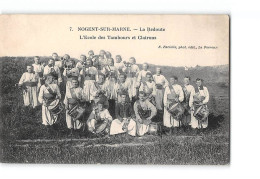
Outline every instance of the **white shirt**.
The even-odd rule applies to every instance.
[[[80,72],[80,75],[83,75],[83,78],[85,78],[85,74],[88,74],[95,75],[95,81],[98,81],[98,71],[95,67],[91,66],[93,67],[86,67],[84,71],[83,68]]]
[[[56,66],[50,67],[47,65],[44,67],[43,75],[47,75],[51,73],[52,69],[54,69],[54,70],[58,75],[58,81],[61,82],[62,82],[61,74],[59,69],[60,68]]]
[[[130,68],[130,71],[137,74],[136,75],[137,77],[140,71],[139,67],[135,64],[132,64]],[[124,68],[122,70],[123,72],[127,72],[128,69],[125,65]]]
[[[110,65],[106,66],[101,70],[101,73],[105,74],[105,75],[109,73],[109,72],[113,72],[116,76],[118,75],[118,71],[116,67],[114,66],[108,66]]]
[[[78,88],[73,88],[74,91],[77,98],[78,99],[82,99],[83,93],[83,91],[81,87],[76,87]],[[67,90],[66,93],[64,100],[64,104],[68,105],[68,98],[72,98],[71,91],[72,90]]]
[[[20,79],[19,84],[23,84],[25,82],[37,82],[38,80],[38,76],[37,75],[33,73],[32,73],[27,72],[23,73],[22,77]]]
[[[78,63],[77,61],[76,68],[78,68],[80,71],[83,67],[83,65],[81,61],[79,61]]]
[[[45,67],[40,64],[32,64],[34,71],[37,73],[43,72],[44,68]]]
[[[146,78],[146,75],[149,71],[151,73],[149,70],[145,71],[146,70],[141,70],[138,75],[137,81],[139,81],[140,83],[141,80]]]
[[[202,102],[203,104],[207,104],[209,100],[209,93],[207,87],[203,86],[203,90],[199,90],[199,93],[196,93],[194,89],[194,93],[191,93],[190,103],[193,104],[193,99],[194,95],[198,95],[197,94],[201,96],[204,96],[205,98]],[[197,86],[196,88],[198,88]]]
[[[44,94],[50,94],[45,85],[42,85],[40,89],[39,96],[38,95],[38,100],[41,104],[42,102],[43,104]],[[54,93],[56,93],[59,98],[61,98],[61,96],[59,88],[57,84],[49,84],[48,86],[51,88]]]
[[[169,85],[168,80],[165,78],[166,77],[160,74],[160,75],[155,74],[154,76],[153,74],[153,78],[156,84],[159,84],[163,86],[164,88]]]
[[[139,100],[139,102],[143,110],[151,110],[151,114],[149,118],[151,119],[152,118],[157,114],[157,110],[155,106],[150,102],[147,100],[143,101]],[[141,118],[138,112],[138,102],[137,100],[134,104],[134,110],[136,117],[136,119],[141,119]]]
[[[155,96],[156,96],[156,86],[154,81],[150,82],[146,81],[146,85],[144,85],[143,81],[140,86],[139,91],[142,91],[146,93],[150,93],[150,91],[152,95]]]
[[[115,63],[114,65],[118,71],[119,70],[121,69],[122,70],[125,66],[123,62],[119,62],[121,63]]]
[[[176,94],[177,95],[180,97],[178,98],[181,103],[184,99],[184,94],[181,86],[177,84],[176,84],[172,85],[172,86]],[[167,106],[167,100],[168,102],[167,98],[167,95],[170,94],[171,94],[171,91],[168,85],[165,89],[164,98],[164,105]]]
[[[57,68],[62,68],[63,64],[64,63],[60,60],[58,60],[56,61],[55,59],[55,64],[54,62],[55,66],[59,67]]]
[[[129,96],[131,97],[132,96],[131,83],[130,83],[127,81],[123,83],[116,83],[114,88],[115,92],[113,93],[115,93],[117,98],[121,97],[119,96],[118,95],[118,91],[123,89],[127,91]]]
[[[110,121],[112,121],[113,120],[108,110],[106,109],[102,109],[104,110],[98,113],[100,114],[97,114],[98,116],[99,115],[102,120],[107,119]],[[97,115],[96,114],[96,112],[94,109],[90,115],[90,120],[93,116]]]

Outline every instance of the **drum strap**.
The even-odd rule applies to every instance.
[[[51,88],[48,84],[45,84],[47,91],[51,94],[55,96],[56,96],[56,94]]]
[[[145,85],[144,86],[146,86],[149,92],[153,89],[149,88],[149,86],[148,86],[146,81],[141,82]],[[144,88],[143,90],[145,90],[145,87]]]
[[[94,83],[95,87],[99,90],[101,90],[101,88],[97,82],[95,81]]]
[[[171,86],[173,85],[169,85],[169,88],[171,92],[173,95],[177,95],[173,87]]]

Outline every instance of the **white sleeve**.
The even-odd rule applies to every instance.
[[[97,82],[99,79],[98,75],[98,71],[95,67],[95,74],[96,72],[95,76]]]
[[[156,96],[156,85],[157,84],[153,83],[153,93],[152,91],[153,96]]]
[[[132,91],[131,86],[131,82],[124,82],[127,83],[128,93],[129,97],[131,97],[133,92]]]
[[[195,94],[195,90],[193,86],[192,85],[192,89],[190,94],[189,105],[191,108],[193,105],[193,97]]]
[[[67,105],[68,105],[68,99],[66,95],[65,94],[64,100],[64,104]]]
[[[140,115],[139,115],[137,106],[137,102],[135,102],[134,105],[134,110],[136,117],[136,119],[141,119]]]
[[[106,118],[110,121],[114,120],[112,118],[112,117],[107,109],[106,109],[105,113],[106,111],[105,115],[106,113]]]
[[[75,67],[78,68],[79,68],[80,62],[78,62]]]
[[[25,74],[24,72],[19,81],[19,83],[21,86],[25,80]]]
[[[209,93],[207,88],[205,86],[204,89],[205,98],[203,102],[204,104],[208,103],[209,99]]]
[[[47,75],[48,73],[47,66],[45,66],[43,71],[43,75]]]
[[[169,91],[170,93],[169,89],[168,85],[165,89],[164,97],[163,102],[166,107],[167,99],[167,95],[170,94]]]
[[[43,84],[40,88],[39,94],[38,96],[38,100],[42,105],[43,101],[43,93],[44,87]]]
[[[165,82],[164,87],[165,87],[169,86],[169,82],[168,81],[165,77],[164,75],[163,78]]]
[[[63,76],[67,76],[67,69],[65,68],[63,72]]]
[[[138,74],[137,81],[140,82],[142,77],[142,75],[141,70]]]

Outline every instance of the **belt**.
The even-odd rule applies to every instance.
[[[156,84],[156,89],[163,89],[163,85],[159,84]]]
[[[24,85],[29,87],[33,87],[37,86],[37,82],[24,82]]]

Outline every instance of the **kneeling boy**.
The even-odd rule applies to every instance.
[[[95,134],[109,134],[110,125],[112,120],[112,118],[108,110],[104,108],[104,102],[101,100],[100,100],[97,105],[98,106],[94,108],[89,117],[87,122],[88,128],[89,131]]]

